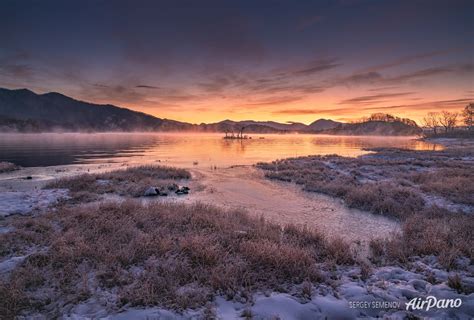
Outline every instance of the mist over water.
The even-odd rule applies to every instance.
[[[271,135],[253,134],[249,140],[224,140],[222,134],[170,133],[98,133],[92,134],[74,133],[44,133],[42,134],[0,134],[0,161],[8,161],[26,167],[111,162],[148,163],[158,161],[182,167],[201,166],[223,166],[253,164],[260,161],[270,161],[284,158],[311,155],[337,154],[345,156],[356,156],[367,153],[363,148],[392,147],[422,150],[439,150],[441,146],[417,140],[413,137],[362,137],[290,134],[284,135]]]

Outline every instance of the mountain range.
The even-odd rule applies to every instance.
[[[319,133],[353,135],[409,135],[418,134],[422,129],[399,122],[392,123],[377,121],[353,124],[324,119],[319,119],[308,125],[294,122],[282,123],[271,121],[255,121],[251,120],[241,121],[224,120],[220,122],[207,124],[193,124],[155,117],[147,114],[108,104],[102,105],[76,100],[62,94],[53,92],[44,94],[37,94],[27,89],[19,89],[15,90],[0,88],[0,132],[40,132],[63,131],[74,132],[78,131],[95,132],[123,131],[127,132],[140,131],[144,132],[165,131],[227,132],[262,133]]]

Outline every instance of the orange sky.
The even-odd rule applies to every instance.
[[[196,102],[190,101],[181,105],[159,106],[155,105],[152,98],[144,104],[126,103],[116,102],[135,110],[141,111],[159,117],[194,123],[207,123],[221,121],[225,119],[238,120],[270,120],[280,122],[300,122],[308,124],[320,118],[324,118],[347,122],[378,112],[390,113],[400,117],[410,118],[420,123],[427,112],[444,110],[459,111],[469,103],[474,101],[474,94],[466,88],[461,88],[450,90],[434,90],[428,85],[424,88],[415,86],[415,88],[400,89],[387,87],[382,90],[359,88],[333,88],[323,92],[302,97],[287,96],[253,97],[248,93],[242,93],[242,97],[226,96],[212,96]]]
[[[39,2],[6,1],[0,5],[0,30],[4,30],[0,52],[0,86],[12,89],[27,88],[39,93],[54,91],[85,101],[123,106],[159,117],[195,123],[220,121],[224,119],[290,121],[308,123],[320,118],[349,121],[378,112],[385,112],[419,121],[427,112],[445,110],[458,111],[474,99],[474,55],[473,0],[449,0],[413,1],[334,0],[330,1],[230,1],[201,0],[178,4],[174,1],[103,1],[87,5],[81,2],[48,0]]]

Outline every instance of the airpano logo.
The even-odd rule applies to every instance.
[[[424,299],[420,298],[415,298],[409,301],[406,305],[406,310],[423,310],[428,311],[434,308],[441,309],[454,308],[458,308],[462,305],[462,301],[460,298],[452,299],[438,299],[433,296],[428,296]]]

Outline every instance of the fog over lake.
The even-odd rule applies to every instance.
[[[338,154],[345,156],[357,156],[368,152],[365,148],[392,147],[422,150],[441,149],[441,146],[417,140],[413,137],[374,137],[311,135],[296,134],[274,135],[251,134],[252,139],[242,140],[223,140],[223,134],[177,133],[96,133],[92,134],[58,133],[44,133],[42,134],[0,134],[0,161],[8,161],[25,167],[110,162],[146,163],[157,161],[182,167],[203,166],[223,166],[252,164],[262,161],[270,161],[284,158],[311,155]]]

